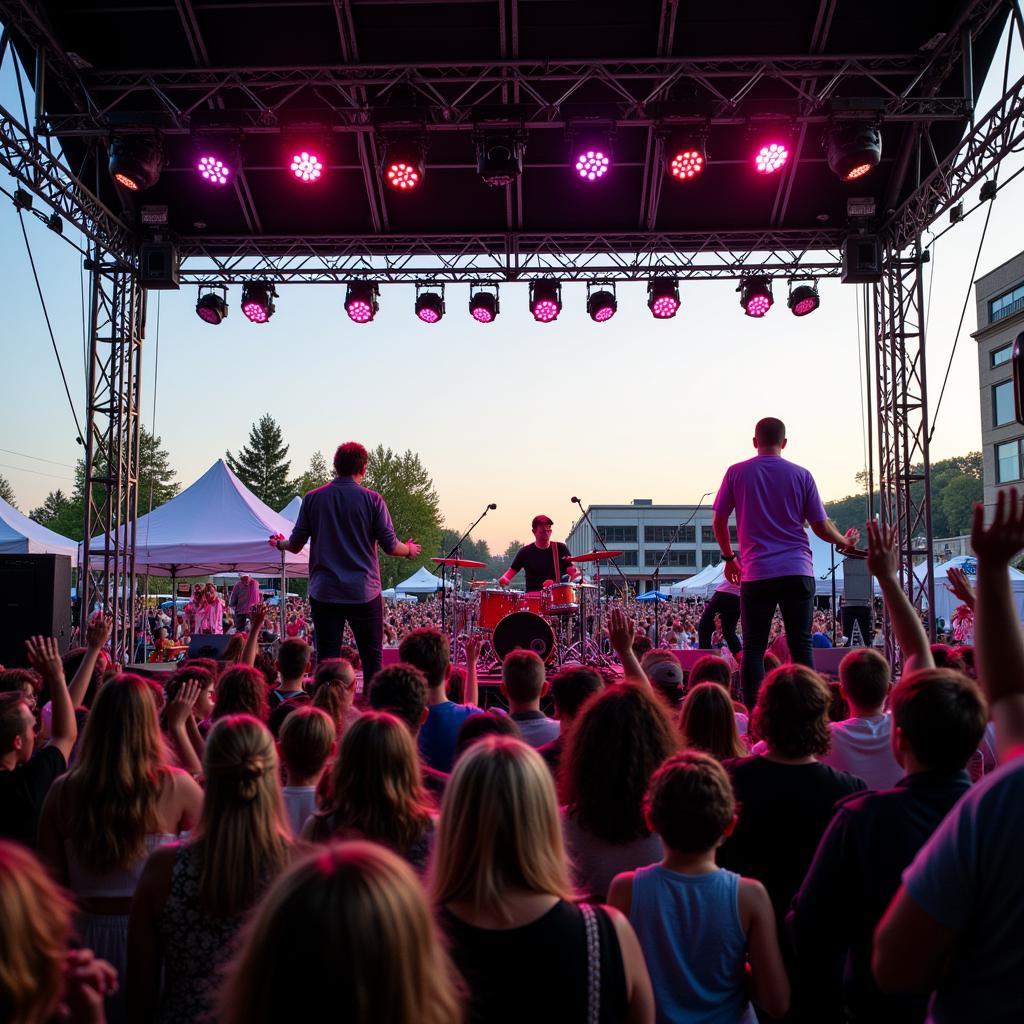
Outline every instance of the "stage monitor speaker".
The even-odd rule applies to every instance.
[[[849,607],[858,606],[864,607],[872,605],[872,579],[865,559],[853,558],[846,558],[843,564],[843,588],[844,604]]]
[[[28,665],[25,646],[26,638],[37,635],[56,638],[62,655],[67,652],[71,637],[71,558],[65,555],[27,554],[0,555],[0,664],[6,667],[23,667]]]
[[[874,283],[880,281],[882,276],[882,247],[880,238],[875,235],[851,235],[844,240],[842,254],[841,277],[842,283]]]
[[[223,659],[224,653],[232,639],[232,635],[222,634],[197,634],[192,637],[189,646],[186,656],[188,658],[211,658],[219,660]]]
[[[143,288],[161,290],[176,290],[180,288],[180,262],[177,247],[171,242],[150,242],[140,245],[139,280]]]

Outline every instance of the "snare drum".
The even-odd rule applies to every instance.
[[[486,588],[478,591],[479,601],[479,613],[477,617],[477,626],[482,629],[492,631],[501,620],[518,609],[521,595],[515,590],[503,588]]]
[[[519,610],[531,613],[538,616],[544,615],[545,601],[545,595],[543,591],[524,592],[519,605]]]
[[[550,615],[560,615],[575,614],[579,609],[576,585],[569,583],[553,583],[546,586],[544,591],[545,599],[545,612]]]

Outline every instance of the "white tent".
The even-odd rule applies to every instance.
[[[42,526],[24,515],[4,500],[0,498],[0,554],[56,554],[69,556],[74,564],[77,558],[77,543]]]
[[[408,594],[433,593],[441,589],[442,584],[440,579],[429,572],[425,566],[421,566],[413,575],[396,585],[394,589],[397,595]]]
[[[669,590],[673,597],[686,597],[703,596],[703,585],[712,578],[716,576],[720,563],[705,566],[693,576],[672,585]]]
[[[280,515],[292,523],[296,523],[302,501],[302,496],[297,495],[281,510]]]
[[[293,524],[268,507],[247,489],[222,460],[218,460],[206,473],[185,490],[147,515],[138,518],[136,530],[136,570],[156,575],[197,576],[223,571],[242,571],[277,574],[281,572],[281,554],[269,546],[268,537],[275,533],[290,534]],[[308,554],[305,550],[299,554],[286,553],[285,560],[287,576],[305,576],[308,572]],[[103,542],[100,537],[93,540],[94,549]],[[92,560],[94,565],[103,564],[100,558]]]
[[[974,585],[977,571],[977,561],[973,555],[959,555],[945,562],[933,566],[936,617],[944,620],[947,626],[951,623],[953,611],[962,603],[951,591],[947,579],[947,571],[951,568],[961,568],[970,581]],[[1024,573],[1010,566],[1009,571],[1013,599],[1019,619],[1024,623]],[[923,579],[923,562],[914,568],[917,579]]]

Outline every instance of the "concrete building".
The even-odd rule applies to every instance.
[[[997,488],[1009,484],[1020,484],[1024,476],[1024,426],[1015,420],[1012,360],[1014,340],[1024,329],[1024,253],[1021,253],[975,281],[978,329],[973,335],[978,345],[984,488],[984,501],[986,508],[994,507]]]
[[[608,548],[624,551],[616,560],[630,584],[641,592],[653,589],[653,573],[677,526],[682,526],[661,567],[659,585],[661,589],[693,575],[706,565],[718,563],[721,556],[712,531],[713,510],[710,505],[655,505],[651,499],[635,499],[628,505],[590,505],[587,512]],[[572,555],[576,555],[600,548],[587,521],[581,517],[573,525],[565,541]],[[608,562],[601,562],[602,581],[608,579],[621,586],[621,576]],[[730,516],[732,539],[736,543],[735,518]],[[593,562],[581,567],[593,576]]]

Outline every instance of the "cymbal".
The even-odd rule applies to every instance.
[[[475,588],[488,586],[492,586],[497,583],[496,579],[483,579],[479,580],[474,580],[470,581],[469,585],[471,588]]]
[[[485,568],[487,564],[479,561],[453,558],[441,558],[435,557],[430,560],[436,564],[456,567],[469,568]]]
[[[581,555],[570,557],[569,561],[575,563],[603,560],[621,556],[624,552],[620,550],[595,550]]]

